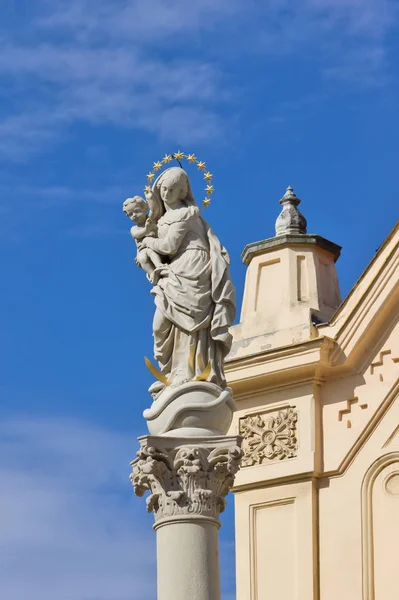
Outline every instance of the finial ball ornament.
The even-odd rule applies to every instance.
[[[297,207],[301,201],[296,195],[292,187],[288,186],[284,195],[279,201],[283,208],[282,211],[276,221],[276,236],[288,234],[307,234],[307,223],[305,218]]]

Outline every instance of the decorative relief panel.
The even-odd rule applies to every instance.
[[[271,460],[291,458],[297,456],[298,445],[297,434],[297,426],[298,414],[296,409],[292,408],[288,408],[277,412],[252,415],[240,419],[239,426],[239,433],[243,438],[243,443],[242,447],[244,454],[242,461],[242,467],[246,467],[261,464]]]

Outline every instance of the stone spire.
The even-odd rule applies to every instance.
[[[306,220],[298,209],[299,200],[292,188],[288,187],[286,192],[281,199],[282,211],[276,222],[276,236],[248,244],[242,254],[243,262],[248,266],[240,322],[232,328],[233,346],[229,357],[233,360],[267,350],[305,341],[317,336],[314,324],[326,322],[331,319],[341,302],[339,287],[335,263],[340,254],[340,247],[318,235],[306,233]]]
[[[306,220],[297,207],[301,201],[294,192],[292,187],[288,186],[286,192],[279,202],[283,207],[282,211],[276,221],[275,227],[276,229],[276,236],[287,234],[306,234],[307,230],[307,224]]]

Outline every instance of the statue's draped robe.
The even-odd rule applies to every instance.
[[[207,379],[223,387],[225,383],[223,362],[231,347],[232,338],[229,329],[235,317],[235,291],[228,271],[229,259],[227,252],[221,244],[209,225],[201,216],[197,206],[188,206],[166,212],[158,221],[158,239],[154,240],[152,247],[157,252],[170,258],[166,267],[168,275],[160,279],[151,292],[155,295],[156,312],[154,320],[154,354],[164,375],[175,385],[201,376],[205,369],[210,367],[210,373]]]

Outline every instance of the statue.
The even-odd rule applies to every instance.
[[[189,382],[202,382],[213,385],[213,398],[218,397],[226,387],[224,371],[224,359],[231,349],[232,337],[229,331],[235,316],[235,291],[229,272],[229,256],[210,226],[203,218],[193,195],[188,174],[180,167],[170,167],[160,174],[151,188],[146,187],[146,200],[128,199],[124,204],[124,212],[138,224],[131,232],[138,247],[137,262],[146,272],[153,286],[151,292],[155,301],[155,313],[153,322],[154,354],[160,368],[158,379],[149,389],[158,406],[160,397],[165,397],[164,401],[170,403],[170,396],[176,388],[192,389]],[[146,215],[147,202],[150,209],[149,216]],[[229,397],[232,402],[230,391],[227,387]]]
[[[139,437],[140,448],[132,465],[131,479],[136,495],[141,496],[149,492],[146,502],[148,512],[154,512],[157,535],[158,583],[158,600],[220,599],[219,553],[218,544],[219,515],[225,508],[225,497],[231,488],[242,457],[240,436],[230,433],[235,404],[224,374],[224,359],[231,349],[232,336],[229,330],[235,316],[235,292],[229,273],[229,256],[204,218],[193,196],[188,174],[181,166],[180,159],[185,158],[202,172],[207,194],[202,206],[207,206],[213,193],[212,174],[206,171],[206,165],[194,156],[179,152],[155,163],[147,178],[144,200],[138,196],[125,200],[123,210],[136,224],[131,233],[137,247],[136,264],[144,269],[151,284],[155,305],[153,325],[154,353],[159,369],[146,359],[147,366],[157,381],[149,387],[153,404],[143,412],[150,433]],[[172,167],[168,164],[175,158],[180,166]],[[156,176],[165,164],[165,170]]]
[[[148,204],[141,196],[133,196],[135,197],[126,199],[123,205],[123,211],[136,225],[131,227],[130,233],[135,241],[138,251],[135,260],[136,264],[146,272],[149,279],[152,283],[154,271],[163,264],[160,255],[148,248],[143,248],[140,250],[141,243],[147,238],[155,237],[156,233],[156,227],[147,214],[148,208]]]

